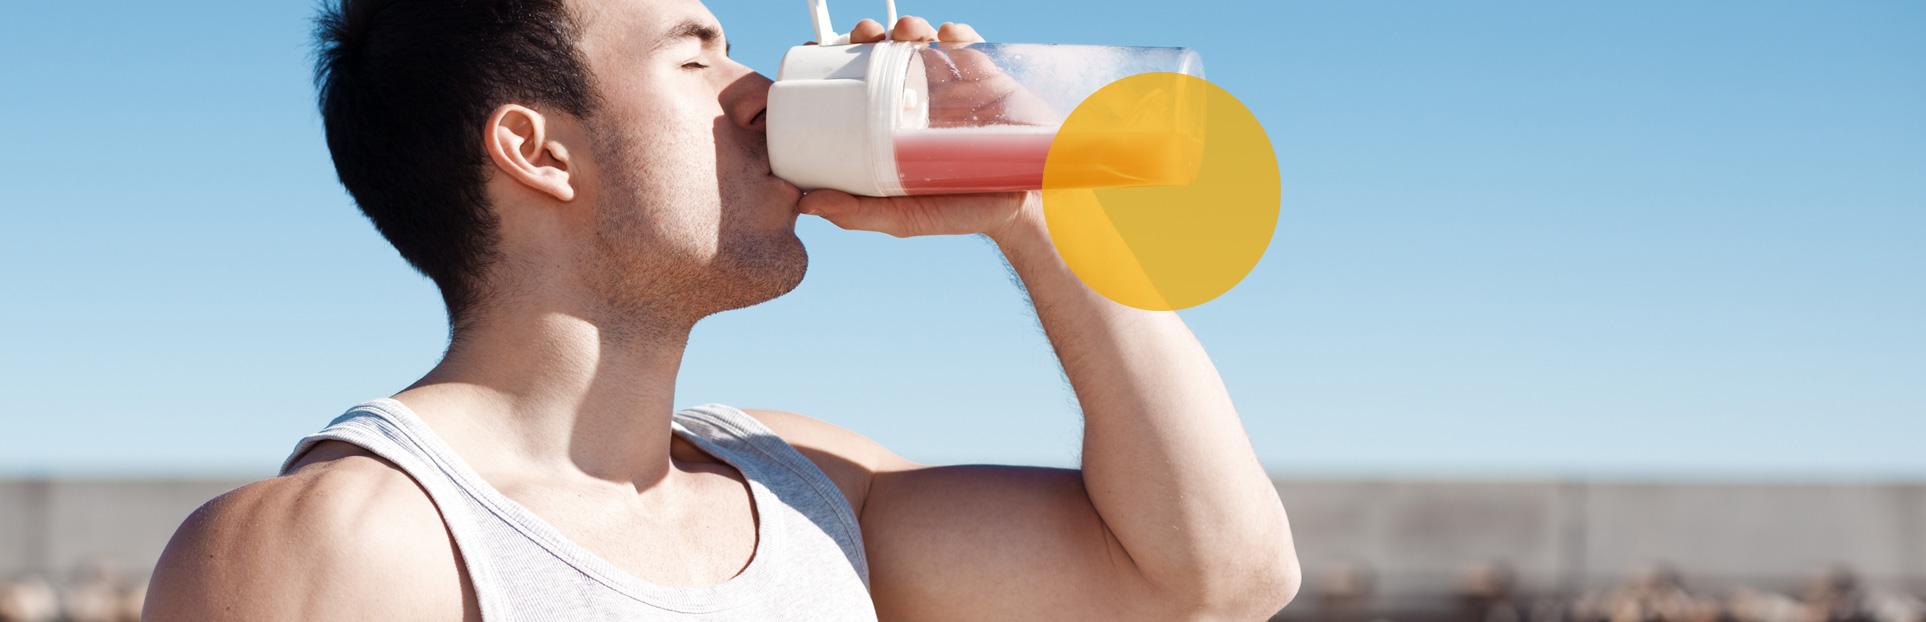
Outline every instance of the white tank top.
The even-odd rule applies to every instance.
[[[758,543],[746,569],[723,583],[706,587],[663,586],[638,579],[564,537],[557,529],[488,484],[401,402],[383,398],[356,405],[320,431],[302,438],[281,468],[282,475],[310,446],[327,439],[357,445],[399,466],[428,492],[452,535],[473,586],[483,619],[490,621],[666,620],[873,620],[877,617],[868,591],[869,575],[858,523],[844,496],[820,469],[758,421],[734,407],[709,403],[673,413],[672,432],[738,469],[748,481],[758,519]]]

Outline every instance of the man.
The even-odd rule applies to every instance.
[[[1209,359],[1177,315],[1119,306],[1084,287],[1054,253],[1034,194],[875,200],[826,191],[803,194],[769,172],[762,121],[769,80],[728,59],[721,27],[697,0],[510,0],[457,2],[348,0],[322,17],[319,86],[328,142],[341,180],[379,230],[442,291],[451,319],[451,345],[439,365],[393,397],[360,405],[299,445],[280,475],[213,499],[182,524],[155,571],[145,612],[155,620],[368,619],[902,619],[907,620],[1262,619],[1286,604],[1300,582],[1285,512]],[[672,390],[690,329],[700,318],[783,295],[802,280],[807,256],[793,229],[799,212],[890,235],[983,234],[995,242],[1025,286],[1085,413],[1082,469],[917,465],[855,433],[801,414],[710,405],[675,411]],[[980,41],[970,27],[905,18],[890,29],[865,19],[852,40]]]

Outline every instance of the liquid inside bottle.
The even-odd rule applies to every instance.
[[[983,44],[942,44],[920,49],[907,63],[891,141],[897,180],[905,194],[938,194],[1038,190],[1048,181],[1054,188],[1101,188],[1187,184],[1195,178],[1202,139],[1199,95],[1177,80],[1122,109],[1079,111],[1102,119],[1070,133],[1059,132],[1066,116],[1091,94],[1115,79],[1146,73],[1189,74],[1201,71],[1195,53],[1181,48]]]
[[[1066,188],[1100,188],[1188,184],[1196,176],[1195,145],[1189,145],[1187,137],[1167,132],[1143,131],[1088,135],[1079,133],[1058,141],[1058,127],[990,126],[985,127],[900,130],[894,137],[897,174],[907,194],[940,194],[1036,190],[1043,188],[1046,164],[1054,146],[1058,160],[1051,179],[1054,185]]]

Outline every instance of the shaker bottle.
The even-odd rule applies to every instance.
[[[1043,188],[1046,158],[1056,151],[1051,173],[1052,188],[1092,188],[1186,184],[1195,177],[1201,155],[1204,91],[1184,76],[1202,77],[1201,58],[1188,48],[1034,44],[885,42],[853,45],[830,29],[825,0],[808,0],[821,44],[789,49],[768,95],[766,124],[772,172],[806,190],[828,188],[861,195],[881,196],[1034,190]],[[1065,118],[1088,96],[1116,80],[1134,76],[1154,82],[1129,102],[1078,113],[1105,117],[1058,137]]]

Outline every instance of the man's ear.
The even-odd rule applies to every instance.
[[[485,127],[485,150],[498,172],[527,187],[564,202],[571,201],[575,194],[570,175],[572,164],[568,151],[561,143],[552,141],[550,120],[535,110],[517,104],[507,104],[499,107],[490,116]]]

